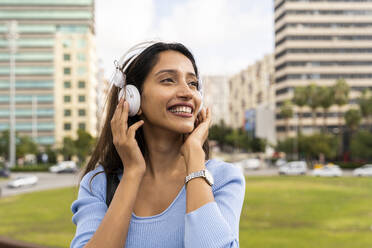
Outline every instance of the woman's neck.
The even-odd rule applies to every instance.
[[[183,143],[183,139],[182,135],[166,130],[160,128],[148,127],[144,125],[143,130],[148,150],[149,158],[149,163],[147,163],[147,169],[146,174],[155,178],[162,175],[166,174],[168,175],[177,174],[186,169],[182,165],[183,159],[180,153],[180,149]]]

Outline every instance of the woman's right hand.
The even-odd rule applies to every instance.
[[[143,173],[144,175],[146,169],[146,165],[145,160],[142,154],[137,142],[135,138],[135,134],[138,128],[142,126],[145,121],[141,120],[135,123],[128,128],[128,118],[129,104],[122,98],[117,106],[111,121],[111,129],[113,137],[113,142],[125,168],[125,172]]]

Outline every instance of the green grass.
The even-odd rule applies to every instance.
[[[363,248],[372,247],[372,178],[324,178],[302,177],[248,177],[246,194],[240,224],[240,239],[241,247],[280,248],[298,247],[305,248]]]
[[[276,248],[337,248],[363,248],[372,247],[372,178],[324,178],[302,177],[248,177],[246,181],[247,185],[246,194],[240,224],[240,247]],[[0,199],[0,234],[17,239],[53,247],[68,247],[76,228],[71,221],[70,205],[77,195],[77,187],[28,194]]]
[[[34,243],[52,247],[69,247],[69,244],[73,237],[75,231],[75,227],[71,221],[72,215],[70,209],[70,205],[77,195],[77,187],[68,188],[38,192],[0,199],[0,235],[10,237],[14,239],[21,240]]]

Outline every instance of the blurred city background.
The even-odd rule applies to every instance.
[[[372,147],[372,0],[177,0],[173,1],[159,0],[124,1],[102,0],[0,0],[0,244],[12,243],[14,247],[32,247],[29,243],[51,247],[68,247],[76,229],[71,220],[70,205],[77,195],[80,169],[89,157],[104,119],[105,97],[110,86],[109,79],[114,68],[114,61],[136,42],[157,38],[184,43],[194,52],[203,80],[205,104],[212,109],[213,124],[209,134],[212,158],[224,160],[240,168],[246,176],[247,186],[240,227],[240,247],[357,247],[372,247],[372,176]]]

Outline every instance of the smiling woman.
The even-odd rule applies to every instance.
[[[221,161],[209,160],[208,132],[211,122],[211,114],[209,108],[202,108],[202,85],[194,57],[186,47],[179,43],[147,42],[134,47],[116,64],[116,70],[112,80],[113,86],[109,93],[106,112],[107,116],[96,147],[86,167],[81,181],[78,199],[72,203],[73,221],[77,226],[75,237],[71,243],[71,247],[195,247],[239,247],[239,222],[245,191],[245,182],[240,170],[231,165]]]

